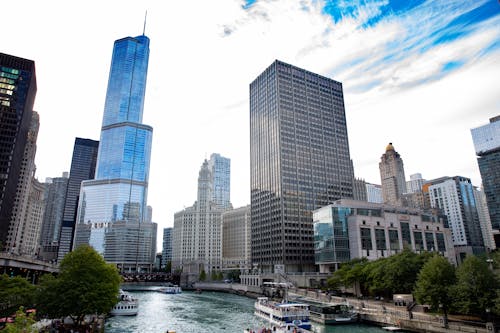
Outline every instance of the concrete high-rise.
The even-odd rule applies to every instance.
[[[431,208],[440,208],[443,213],[447,216],[449,225],[452,232],[452,238],[457,257],[457,262],[461,263],[467,254],[476,254],[483,253],[485,249],[480,225],[476,202],[474,197],[473,188],[470,179],[465,177],[456,176],[454,177],[444,177],[429,181],[424,186],[424,191],[428,192]]]
[[[15,201],[18,194],[18,185],[32,118],[34,101],[37,89],[35,69],[35,63],[31,60],[0,53],[0,148],[0,193],[0,250],[7,249],[8,239],[13,239],[14,235],[10,234],[14,228],[10,228]]]
[[[382,194],[384,203],[397,206],[402,206],[402,194],[406,193],[406,184],[403,161],[400,156],[391,143],[388,143],[385,153],[381,156],[381,160],[379,166],[381,178]]]
[[[11,221],[9,228],[9,236],[7,240],[6,249],[9,252],[21,255],[32,256],[36,255],[38,248],[38,243],[33,243],[34,239],[38,240],[38,234],[34,234],[34,230],[39,231],[41,220],[27,218],[31,215],[29,211],[33,207],[29,204],[35,202],[30,199],[33,199],[34,194],[36,198],[37,189],[32,189],[33,184],[36,182],[35,177],[36,165],[35,167],[36,145],[40,123],[38,113],[33,111],[30,128],[29,130],[19,176],[17,190]]]
[[[490,119],[490,123],[471,130],[473,140],[482,181],[492,228],[494,232],[496,247],[500,247],[500,115]]]
[[[94,179],[99,142],[94,140],[79,138],[75,138],[71,165],[66,194],[62,224],[60,232],[58,253],[57,260],[61,261],[67,253],[71,250],[73,243],[73,239],[80,193],[81,185],[82,181],[87,180]]]
[[[222,262],[224,270],[239,270],[243,272],[251,269],[251,228],[250,205],[226,211],[222,215]]]
[[[222,266],[221,221],[222,213],[227,210],[215,201],[217,197],[213,194],[214,188],[214,182],[213,163],[206,160],[202,163],[199,173],[198,182],[197,199],[193,206],[187,208],[174,214],[173,245],[172,269],[182,268],[183,273],[190,279],[192,278],[197,279],[202,270],[207,274],[221,270]],[[216,154],[219,158],[223,158]]]
[[[59,240],[61,228],[63,221],[64,208],[68,184],[68,173],[64,171],[62,177],[47,178],[46,182],[45,199],[46,204],[41,232],[40,241],[41,248],[40,253],[40,257],[44,260],[48,261],[57,260],[59,245]]]
[[[314,263],[313,226],[312,211],[329,204],[340,198],[352,198],[354,173],[350,157],[342,86],[339,82],[280,61],[276,60],[250,84],[250,151],[251,193],[252,260],[253,266],[264,273],[281,272],[312,272],[316,270]]]
[[[488,251],[496,250],[496,246],[494,238],[494,233],[492,227],[487,205],[486,202],[486,197],[484,191],[474,187],[474,196],[478,213],[479,222],[480,222],[481,229],[484,245]]]
[[[127,37],[115,41],[114,45],[104,110],[95,179],[82,182],[75,235],[74,246],[81,244],[89,244],[102,254],[107,262],[115,263],[121,271],[131,272],[152,270],[156,252],[156,224],[147,222],[147,195],[153,127],[142,124],[149,56],[149,38],[142,35],[135,37]]]
[[[427,181],[421,177],[423,176],[419,173],[414,174],[410,175],[410,180],[406,182],[406,185],[407,193],[412,193],[421,192],[422,190],[422,186]]]

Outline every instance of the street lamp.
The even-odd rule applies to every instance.
[[[489,269],[493,271],[493,259],[489,258],[485,261],[489,264]]]

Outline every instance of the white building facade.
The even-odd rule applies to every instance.
[[[224,270],[239,270],[243,272],[247,271],[251,269],[251,226],[250,205],[238,208],[224,212],[222,215],[222,257]]]

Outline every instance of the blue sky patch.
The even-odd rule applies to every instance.
[[[247,9],[251,7],[257,0],[246,0],[244,5],[242,5],[242,7],[243,9]]]

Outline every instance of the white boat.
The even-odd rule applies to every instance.
[[[345,324],[358,322],[358,313],[355,311],[353,306],[348,304],[347,302],[343,303],[331,304],[326,304],[314,302],[307,302],[310,306],[310,316],[312,321],[324,324],[336,325],[337,324]]]
[[[245,329],[243,332],[246,333],[260,333],[264,332],[279,333],[312,333],[312,331],[300,328],[294,325],[287,325],[283,327],[278,327],[274,326],[270,328]]]
[[[120,289],[119,292],[118,301],[113,307],[110,312],[110,315],[117,316],[126,316],[137,315],[138,311],[139,301],[130,294]]]
[[[255,303],[255,315],[271,323],[276,330],[281,329],[276,332],[293,332],[293,328],[298,332],[310,332],[311,327],[309,305],[304,303],[298,303],[283,301],[285,302],[277,302],[269,300],[267,297],[258,297]]]
[[[163,292],[161,293],[172,294],[178,294],[182,293],[182,290],[180,286],[175,285],[173,286],[168,286],[159,288],[158,291]]]

